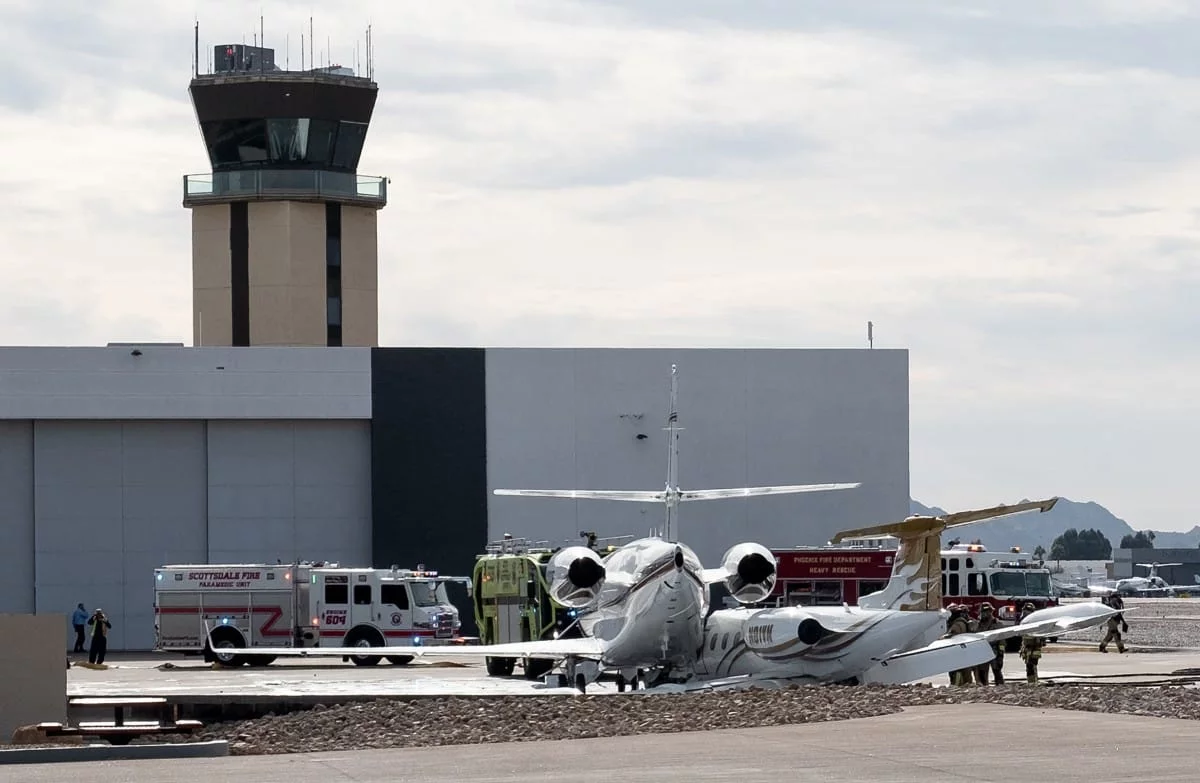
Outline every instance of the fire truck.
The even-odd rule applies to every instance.
[[[1039,609],[1059,604],[1051,588],[1051,572],[1015,547],[1007,552],[990,552],[981,544],[955,544],[941,552],[941,589],[944,605],[965,604],[977,615],[977,606],[985,602],[993,605],[1002,624],[1016,623],[1023,603],[1029,602]],[[766,601],[779,605],[825,605],[856,604],[861,597],[884,588],[891,575],[896,549],[881,542],[859,547],[804,547],[772,550],[777,560],[778,577],[775,588]],[[1005,645],[1012,651],[1019,647],[1020,639],[1015,637]]]
[[[472,578],[473,605],[481,644],[496,644],[582,636],[582,630],[576,621],[577,611],[563,607],[552,600],[545,567],[558,548],[549,546],[547,542],[533,542],[506,534],[502,540],[488,543],[484,553],[477,556]],[[486,657],[486,671],[493,676],[510,676],[518,663],[515,658]],[[600,539],[592,532],[582,532],[581,537],[587,539],[587,545],[603,557],[616,548],[610,542],[628,539],[632,537]],[[533,680],[539,679],[553,668],[553,660],[530,659],[523,664],[525,678]]]
[[[396,666],[409,663],[414,656],[403,654],[403,647],[464,643],[458,611],[447,596],[446,582],[464,582],[470,591],[470,580],[464,577],[444,577],[419,565],[417,570],[341,567],[336,563],[302,562],[289,565],[243,564],[166,565],[154,570],[156,650],[195,655],[230,666],[270,664],[274,657],[237,655],[236,650],[251,647],[397,647],[397,655],[385,657]],[[348,654],[345,658],[359,665],[378,665],[382,656]]]

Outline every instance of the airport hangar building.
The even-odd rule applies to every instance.
[[[908,354],[907,350],[435,348],[343,347],[194,347],[146,344],[80,348],[0,347],[0,612],[70,613],[78,602],[105,609],[113,621],[111,649],[149,650],[153,643],[153,569],[163,564],[332,560],[347,565],[426,567],[466,576],[487,543],[506,534],[557,543],[579,542],[578,532],[591,529],[603,536],[642,535],[663,523],[658,505],[494,496],[494,488],[657,489],[666,480],[666,433],[670,364],[678,364],[681,437],[680,483],[686,488],[860,481],[860,488],[834,492],[689,503],[681,508],[679,536],[712,565],[728,546],[747,539],[778,547],[821,542],[838,529],[904,517],[909,509]]]

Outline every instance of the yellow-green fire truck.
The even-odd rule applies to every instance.
[[[562,607],[552,600],[546,576],[546,564],[559,548],[506,535],[502,540],[488,545],[485,553],[478,555],[472,576],[475,617],[481,644],[497,644],[582,636],[575,610]],[[490,676],[510,676],[519,662],[516,658],[487,657],[486,670]],[[532,680],[540,679],[553,668],[553,660],[531,659],[522,663],[525,677]],[[616,547],[602,545],[593,533],[581,533],[589,546],[602,556]]]

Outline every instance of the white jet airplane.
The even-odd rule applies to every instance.
[[[788,607],[763,609],[741,608],[715,611],[709,619],[698,672],[701,687],[798,683],[903,683],[989,662],[994,655],[990,643],[1018,635],[1051,637],[1099,624],[1116,611],[1098,602],[1047,608],[1030,614],[1021,624],[943,639],[948,613],[942,608],[940,532],[946,528],[1033,510],[1048,511],[1058,500],[1054,499],[947,514],[943,517],[915,516],[900,522],[838,533],[832,543],[851,538],[895,535],[900,541],[889,582],[883,590],[861,597],[858,607]]]
[[[1181,563],[1139,563],[1134,566],[1148,569],[1148,575],[1144,577],[1134,577],[1118,580],[1115,587],[1115,591],[1124,596],[1173,596],[1177,592],[1188,592],[1196,590],[1194,586],[1178,585],[1171,585],[1158,575],[1158,569],[1163,568],[1184,565]]]
[[[603,672],[616,672],[619,688],[632,679],[635,689],[647,670],[658,671],[660,680],[677,673],[685,679],[693,676],[701,645],[712,583],[723,582],[732,596],[745,603],[761,602],[773,589],[776,565],[771,551],[752,541],[733,546],[725,553],[720,568],[705,569],[693,551],[674,537],[678,505],[683,502],[851,489],[860,486],[859,482],[695,490],[678,488],[678,453],[677,368],[672,364],[668,426],[668,477],[663,491],[583,490],[494,490],[499,495],[664,503],[666,514],[663,534],[631,541],[601,559],[592,549],[582,546],[565,547],[554,555],[546,566],[553,599],[565,607],[581,610],[578,622],[585,636],[494,645],[435,648],[405,648],[404,653],[425,657],[468,656],[550,659],[562,664],[569,682],[582,691]],[[244,650],[244,655],[345,656],[339,648],[258,648]],[[397,647],[355,648],[358,655],[396,655]]]

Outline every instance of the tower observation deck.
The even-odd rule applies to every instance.
[[[284,345],[377,346],[378,339],[377,215],[387,202],[386,178],[360,175],[357,169],[377,98],[378,84],[346,67],[335,66],[296,71],[280,70],[272,49],[231,43],[214,47],[211,73],[194,75],[189,91],[212,168],[210,173],[183,176],[183,205],[192,211],[194,345]]]

